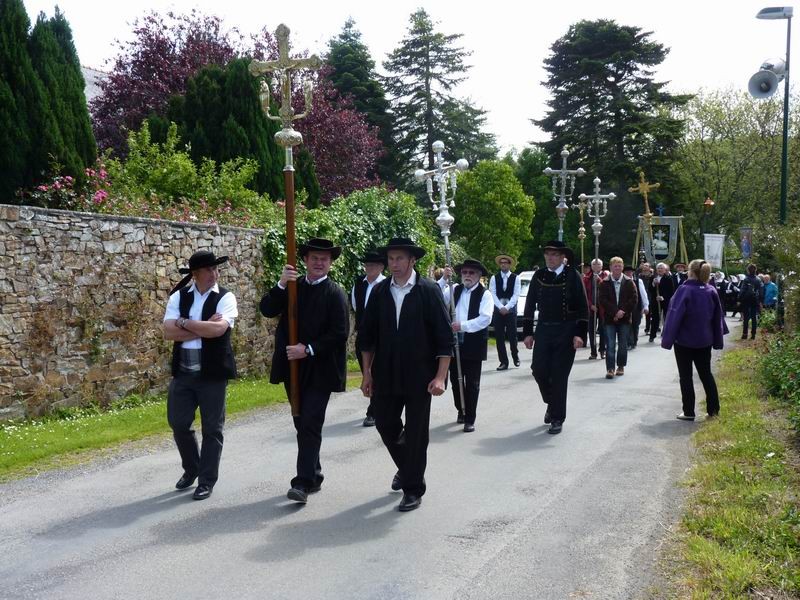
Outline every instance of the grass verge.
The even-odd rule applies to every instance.
[[[795,451],[791,448],[794,438],[786,418],[776,404],[764,399],[756,369],[759,359],[758,350],[737,348],[723,355],[717,379],[721,401],[721,417],[705,423],[695,435],[698,458],[688,476],[687,485],[690,491],[681,529],[676,542],[679,557],[674,565],[673,589],[667,597],[711,598],[800,598],[800,506],[798,502],[800,483]]]
[[[139,440],[156,435],[167,435],[169,431],[166,415],[166,395],[144,397],[132,396],[112,405],[108,410],[95,407],[68,410],[46,418],[21,422],[0,423],[0,482],[36,474],[42,471],[84,462],[98,455],[98,451],[114,447],[121,443]],[[232,416],[285,401],[286,395],[282,384],[273,385],[266,379],[232,381],[227,390],[227,415]],[[360,373],[348,375],[348,389],[355,389],[360,383]]]

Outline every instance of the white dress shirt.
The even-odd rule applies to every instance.
[[[638,279],[638,289],[640,296],[642,300],[642,311],[649,310],[649,299],[642,279]]]
[[[403,302],[406,296],[413,288],[417,280],[417,275],[416,271],[412,271],[412,273],[405,285],[401,286],[396,283],[394,277],[392,277],[390,288],[394,301],[396,309],[396,320],[397,326],[399,329],[399,320]]]
[[[369,282],[366,276],[363,279],[363,281],[367,281],[368,284],[365,297],[364,307],[366,307],[368,303],[371,292],[374,286],[386,279],[386,276],[380,273],[373,282]],[[351,304],[354,311],[356,310],[355,287],[354,285],[351,291]]]
[[[478,282],[470,288],[463,287],[456,309],[455,322],[459,322],[461,331],[465,333],[474,333],[482,330],[488,327],[491,322],[493,315],[493,307],[492,294],[485,289],[480,302],[479,313],[477,317],[472,319],[468,319],[468,313],[471,295],[478,285]],[[444,286],[443,291],[445,304],[449,306],[450,296],[450,290],[449,286]]]
[[[548,267],[548,270],[556,274],[556,276],[560,275],[564,269],[564,263],[560,264],[558,268],[554,269],[549,269]]]
[[[230,328],[233,329],[235,319],[238,315],[237,303],[234,294],[229,292],[219,300],[216,311],[222,315],[223,319],[228,322]],[[211,291],[219,293],[219,286],[216,284],[201,295],[193,282],[189,291],[194,293],[194,300],[189,312],[189,320],[202,321],[202,308]],[[180,319],[180,291],[177,291],[170,296],[165,312],[164,321]],[[182,343],[182,349],[202,349],[202,338],[197,338]]]
[[[516,277],[512,296],[504,306],[503,301],[497,297],[496,280],[495,276],[491,276],[489,283],[489,291],[491,294],[494,306],[499,309],[505,307],[510,311],[516,306],[519,298],[521,287],[521,281],[519,276]],[[507,272],[499,271],[504,283],[504,287],[507,287],[507,281],[511,273],[510,271]]]

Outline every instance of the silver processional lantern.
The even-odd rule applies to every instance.
[[[543,174],[552,177],[552,185],[554,201],[557,203],[556,207],[556,211],[559,221],[558,241],[563,241],[563,227],[566,216],[570,208],[569,202],[574,192],[576,177],[582,177],[586,171],[582,168],[572,170],[567,168],[567,162],[570,152],[565,148],[561,151],[562,163],[562,167],[559,171],[549,168],[544,169]]]

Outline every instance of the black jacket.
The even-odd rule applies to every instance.
[[[303,278],[297,281],[298,297],[298,341],[312,348],[314,355],[298,361],[301,388],[324,392],[340,392],[345,390],[346,380],[346,344],[349,333],[349,311],[344,291],[329,278],[313,286]],[[288,292],[276,285],[261,299],[260,310],[265,317],[281,316],[276,331],[270,378],[271,383],[287,382],[289,378],[289,363],[286,352],[288,341],[288,318],[286,312]]]
[[[523,337],[535,336],[533,325],[535,312],[539,311],[538,323],[549,322],[564,322],[566,326],[574,327],[573,337],[580,337],[586,344],[588,331],[588,303],[582,278],[574,268],[566,266],[558,276],[546,268],[538,269],[532,279],[526,299],[523,322]]]
[[[439,356],[452,356],[453,335],[448,314],[440,288],[434,283],[417,275],[417,281],[403,301],[398,327],[395,304],[391,289],[392,278],[388,278],[373,288],[358,333],[358,344],[362,351],[374,353],[371,371],[375,395],[402,395],[411,397],[428,395],[427,386],[437,373]]]

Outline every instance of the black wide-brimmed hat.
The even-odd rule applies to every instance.
[[[424,256],[426,254],[426,250],[416,245],[411,239],[402,237],[390,239],[387,245],[378,248],[378,251],[384,254],[388,253],[389,250],[405,250],[410,252],[414,257],[418,259]]]
[[[179,268],[179,273],[184,274],[188,274],[195,270],[206,267],[211,267],[219,265],[228,261],[228,256],[215,257],[214,253],[206,250],[202,250],[194,253],[189,260],[188,267]]]
[[[627,271],[634,272],[635,270],[635,268],[631,265],[624,265],[623,270],[623,272],[629,272]]]
[[[170,295],[186,286],[192,278],[192,271],[203,268],[217,266],[228,261],[228,256],[224,256],[216,257],[213,252],[204,250],[196,252],[190,257],[188,267],[180,267],[178,272],[184,276],[179,283],[174,286],[170,292]]]
[[[330,252],[332,261],[337,259],[341,253],[341,247],[334,245],[332,241],[322,238],[312,238],[298,247],[298,253],[301,258],[305,258],[305,257],[309,251],[313,251]]]
[[[467,258],[462,263],[455,266],[455,272],[460,273],[463,267],[471,267],[476,269],[480,271],[483,276],[488,276],[489,274],[488,270],[484,266],[481,262],[475,259]]]
[[[555,251],[561,253],[565,255],[569,264],[574,263],[574,254],[572,250],[563,243],[565,242],[554,240],[550,240],[552,241],[548,241],[542,249],[543,252],[549,250]]]
[[[364,256],[359,259],[359,262],[363,264],[370,263],[380,263],[384,265],[384,268],[387,264],[387,260],[386,255],[374,250],[370,250],[365,252]]]

